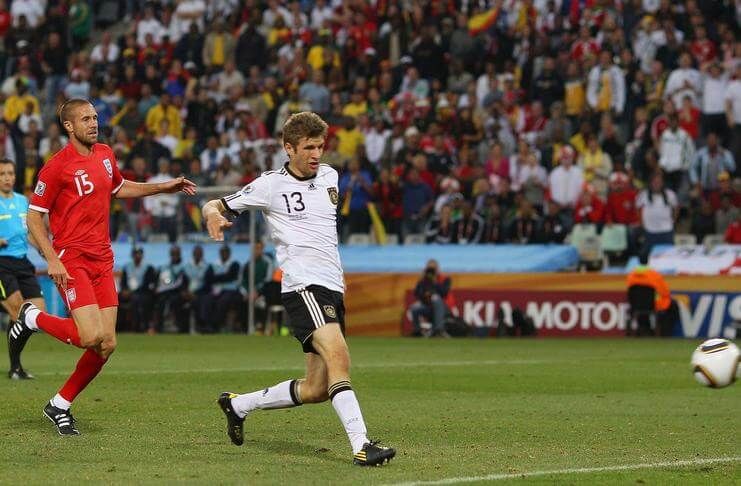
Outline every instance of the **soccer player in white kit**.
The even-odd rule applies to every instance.
[[[349,353],[344,337],[344,277],[339,257],[336,218],[339,200],[337,172],[328,165],[319,163],[327,132],[327,124],[315,113],[303,112],[292,115],[283,126],[283,144],[290,160],[280,169],[266,172],[236,193],[223,198],[210,201],[203,206],[203,216],[210,236],[217,241],[223,241],[223,230],[233,224],[223,215],[230,213],[236,216],[249,208],[262,209],[270,228],[270,236],[275,243],[278,264],[283,272],[282,298],[294,336],[301,342],[306,358],[306,374],[304,378],[288,380],[265,389],[241,395],[225,392],[220,395],[218,402],[227,418],[227,433],[235,445],[243,444],[243,423],[246,416],[256,410],[288,408],[307,403],[318,403],[330,400],[345,429],[352,447],[354,465],[382,465],[395,456],[395,450],[369,440],[359,404],[349,378]]]

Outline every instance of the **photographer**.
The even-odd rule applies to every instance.
[[[434,260],[430,260],[425,267],[422,277],[417,284],[414,291],[416,300],[410,308],[414,328],[412,336],[418,337],[423,335],[420,321],[423,316],[433,324],[429,335],[434,336],[450,337],[445,329],[445,317],[449,311],[448,302],[450,298],[449,294],[451,283],[451,279],[439,273],[438,263]]]

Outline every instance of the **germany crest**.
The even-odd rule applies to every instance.
[[[336,206],[337,205],[339,201],[339,197],[337,188],[333,187],[332,187],[327,188],[327,189],[331,203]]]

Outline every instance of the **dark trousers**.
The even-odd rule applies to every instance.
[[[128,297],[119,296],[119,306],[120,308],[117,327],[121,330],[136,332],[145,332],[149,327],[151,322],[154,299],[152,293],[148,291],[141,290],[130,293]]]
[[[176,327],[178,328],[178,332],[184,333],[189,331],[189,313],[184,300],[179,289],[175,289],[157,294],[155,305],[155,317],[153,325],[158,332],[162,332],[165,319],[171,315],[174,317]]]
[[[243,300],[240,292],[236,290],[224,290],[211,298],[210,314],[211,318],[211,327],[214,331],[223,330],[226,322],[229,311],[234,311],[239,312]],[[242,322],[238,317],[237,322]]]

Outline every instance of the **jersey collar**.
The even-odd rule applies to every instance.
[[[301,176],[297,174],[296,174],[290,169],[289,164],[287,161],[284,165],[286,172],[294,178],[300,181],[306,181],[312,179],[316,177],[316,174],[315,174],[311,176]]]

